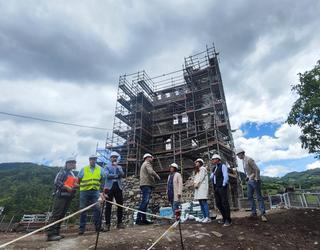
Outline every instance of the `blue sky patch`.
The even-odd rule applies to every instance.
[[[248,122],[240,126],[240,128],[244,133],[244,137],[248,139],[249,138],[253,138],[257,137],[266,136],[274,137],[275,131],[282,125],[279,123],[274,123],[272,122],[264,123]]]
[[[258,164],[261,170],[263,175],[269,175],[266,173],[271,173],[271,172],[276,176],[280,177],[285,175],[287,173],[296,171],[299,172],[307,170],[307,165],[315,162],[316,160],[313,156],[310,156],[306,157],[297,159],[281,160],[270,161]],[[273,171],[270,171],[270,168],[274,168]]]

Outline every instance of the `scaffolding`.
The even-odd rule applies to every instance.
[[[189,57],[185,58],[183,69],[151,78],[144,70],[133,74],[120,76],[112,135],[107,138],[106,148],[118,152],[121,156],[121,164],[126,171],[126,175],[138,175],[144,153],[150,153],[155,156],[154,169],[162,176],[167,175],[170,163],[175,162],[181,166],[181,171],[185,178],[191,175],[195,159],[201,157],[208,162],[212,153],[219,153],[232,169],[236,166],[236,158],[234,152],[234,145],[230,125],[225,96],[218,61],[218,54],[213,46],[206,46],[206,50]],[[164,184],[166,179],[162,178]]]

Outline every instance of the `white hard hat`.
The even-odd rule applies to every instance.
[[[177,169],[178,171],[179,167],[176,163],[172,163],[171,165],[170,163],[170,167],[173,167]]]
[[[240,154],[241,153],[245,153],[245,152],[242,148],[238,148],[236,151],[236,155]]]
[[[89,156],[89,159],[95,159],[93,158],[97,159],[98,158],[96,154],[93,154]]]
[[[143,159],[147,158],[148,157],[153,157],[151,154],[147,153],[143,155]]]
[[[76,162],[76,158],[73,156],[66,158],[65,163],[72,162]]]
[[[203,165],[204,163],[203,159],[199,158],[194,161],[196,162],[201,162]]]
[[[213,154],[211,158],[211,160],[216,159],[222,160],[221,159],[220,155],[216,154]]]
[[[117,152],[113,151],[112,153],[111,151],[110,158],[114,156],[117,157],[119,157],[119,154]]]

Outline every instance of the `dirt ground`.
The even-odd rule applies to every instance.
[[[320,249],[320,210],[274,210],[268,214],[268,223],[262,222],[258,219],[251,219],[247,217],[243,217],[243,213],[233,213],[233,226],[224,228],[215,221],[208,224],[203,224],[192,221],[185,222],[181,225],[184,245],[186,249],[284,249]],[[98,249],[147,249],[170,225],[166,225],[136,226],[120,230],[113,229],[112,231],[101,233],[98,246]],[[76,232],[66,234],[66,238],[58,242],[45,242],[45,234],[37,234],[17,242],[6,249],[75,249],[79,250],[86,249],[94,249],[96,234],[92,232],[88,232],[82,236],[78,236]],[[158,243],[154,249],[181,249],[179,230],[176,229]],[[16,238],[24,234],[12,233],[7,234],[0,234],[0,245],[11,240]]]

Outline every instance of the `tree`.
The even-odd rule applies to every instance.
[[[287,121],[289,125],[297,125],[301,128],[302,132],[300,138],[303,148],[308,149],[309,153],[314,153],[316,158],[320,159],[320,59],[313,69],[302,74],[300,73],[298,74],[300,83],[292,87],[292,91],[298,94],[298,98],[293,105],[288,117]]]

